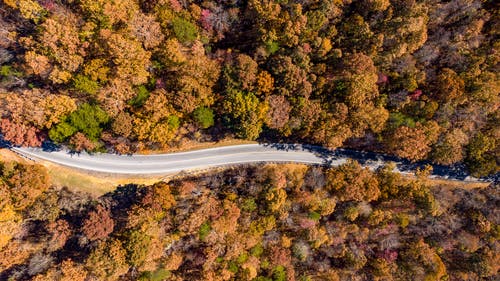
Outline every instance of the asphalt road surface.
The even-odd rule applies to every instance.
[[[71,153],[67,150],[50,147],[36,148],[9,147],[11,150],[25,157],[35,160],[39,159],[74,168],[96,172],[133,175],[144,175],[167,174],[239,164],[250,163],[299,163],[338,166],[351,159],[357,160],[362,165],[373,170],[390,162],[396,163],[396,167],[394,171],[402,173],[412,173],[418,168],[428,163],[413,163],[393,157],[374,153],[354,151],[340,149],[332,151],[316,146],[285,144],[246,144],[205,149],[186,152],[146,155],[121,155],[101,153],[90,154],[86,153]],[[469,176],[463,167],[454,167],[433,165],[434,170],[431,177],[435,177],[468,181],[498,181],[498,175],[484,179],[478,179]]]

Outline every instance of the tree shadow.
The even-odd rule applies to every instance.
[[[44,152],[53,152],[62,150],[62,146],[54,143],[52,141],[46,140],[47,141],[43,141],[40,147]],[[5,140],[3,134],[0,133],[0,148],[5,148],[20,147],[22,146],[14,145],[9,141]]]
[[[62,146],[56,144],[51,141],[44,141],[43,143],[42,141],[41,149],[45,152],[53,152],[62,150]]]
[[[471,176],[464,164],[446,165],[442,165],[434,164],[429,161],[419,161],[413,162],[407,159],[397,157],[392,155],[388,155],[374,152],[360,151],[339,148],[332,150],[321,146],[305,144],[271,143],[260,143],[261,145],[283,151],[306,151],[312,153],[317,157],[323,159],[322,165],[327,166],[331,166],[335,160],[347,159],[351,159],[356,161],[362,165],[368,167],[374,167],[379,166],[380,162],[385,164],[392,163],[396,164],[396,169],[401,172],[412,173],[429,165],[433,168],[431,176],[436,176],[441,178],[445,178],[457,180],[465,180]],[[500,183],[500,172],[496,174],[479,178],[480,181]]]
[[[0,133],[0,148],[11,148],[12,146],[12,144],[8,141],[5,140],[3,136],[4,135]]]

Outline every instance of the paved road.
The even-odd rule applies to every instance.
[[[50,152],[37,148],[21,148],[13,147],[12,150],[20,154],[30,158],[40,159],[75,168],[100,172],[123,174],[162,174],[179,172],[187,170],[191,170],[235,164],[262,162],[293,162],[313,164],[322,164],[325,160],[311,152],[301,150],[287,151],[255,144],[242,145],[221,147],[185,152],[165,154],[141,155],[126,155],[104,154],[99,153],[90,155],[87,153],[71,154],[64,150]],[[338,165],[346,161],[338,161]]]
[[[70,153],[66,150],[11,147],[10,149],[28,158],[45,160],[65,166],[96,172],[135,175],[169,174],[192,170],[246,163],[281,162],[288,162],[337,166],[343,164],[349,159],[354,159],[360,162],[363,166],[375,169],[389,162],[396,163],[396,172],[405,173],[411,173],[417,168],[426,163],[413,163],[400,159],[375,153],[340,150],[330,151],[320,147],[314,146],[282,144],[247,144],[212,148],[187,152],[147,155],[126,155],[104,154],[98,153],[90,155],[86,153],[75,154]],[[433,177],[437,177],[470,181],[477,181],[478,179],[470,177],[462,167],[447,167],[434,165]],[[494,177],[480,181],[497,181]]]

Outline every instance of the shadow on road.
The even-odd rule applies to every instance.
[[[418,169],[423,169],[426,165],[430,165],[433,168],[432,175],[444,178],[459,180],[464,180],[470,176],[465,165],[461,164],[447,166],[434,164],[429,161],[424,161],[412,162],[406,159],[400,158],[394,156],[381,154],[373,152],[357,151],[346,149],[339,149],[331,150],[320,146],[310,145],[291,144],[279,143],[261,143],[261,145],[279,150],[290,151],[307,151],[324,160],[324,165],[330,165],[335,160],[349,158],[355,160],[364,166],[369,166],[374,164],[374,162],[379,162],[388,163],[393,162],[399,171],[413,173]],[[480,178],[479,180],[498,183],[500,181],[500,173],[485,177]]]
[[[43,151],[48,152],[53,152],[62,150],[62,148],[61,146],[54,143],[50,141],[44,141],[41,147]]]
[[[340,160],[351,159],[355,160],[364,166],[370,166],[374,167],[393,162],[398,170],[402,172],[414,173],[417,169],[421,169],[428,165],[433,167],[432,175],[444,178],[459,180],[464,180],[470,176],[465,165],[460,164],[449,166],[439,165],[426,161],[412,162],[406,159],[399,158],[394,156],[381,154],[373,152],[357,151],[346,149],[339,149],[331,150],[320,146],[304,144],[272,143],[261,143],[263,146],[285,151],[306,151],[312,153],[317,157],[323,160],[323,165],[330,165],[336,160]],[[62,146],[56,144],[50,141],[44,141],[40,148],[45,152],[51,152],[65,150]],[[481,181],[500,183],[500,172],[490,176],[480,178]],[[0,148],[10,148],[14,146],[4,139],[2,134],[0,134]],[[70,150],[69,154],[73,155],[77,153]]]
[[[12,147],[11,143],[8,141],[4,140],[3,136],[4,135],[0,134],[0,148],[8,148]]]
[[[62,150],[62,147],[50,141],[43,141],[41,147],[40,147],[43,151],[47,152],[51,152],[58,151]],[[0,148],[6,148],[19,147],[14,145],[12,143],[4,139],[3,135],[1,133],[0,135]]]

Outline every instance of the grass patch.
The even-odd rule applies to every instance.
[[[131,184],[129,183],[138,184],[150,185],[163,180],[163,178],[161,177],[141,178],[129,176],[120,176],[108,174],[101,174],[81,171],[51,163],[43,160],[41,163],[47,168],[52,184],[57,187],[67,187],[71,190],[85,192],[97,197],[114,190],[120,185]]]

